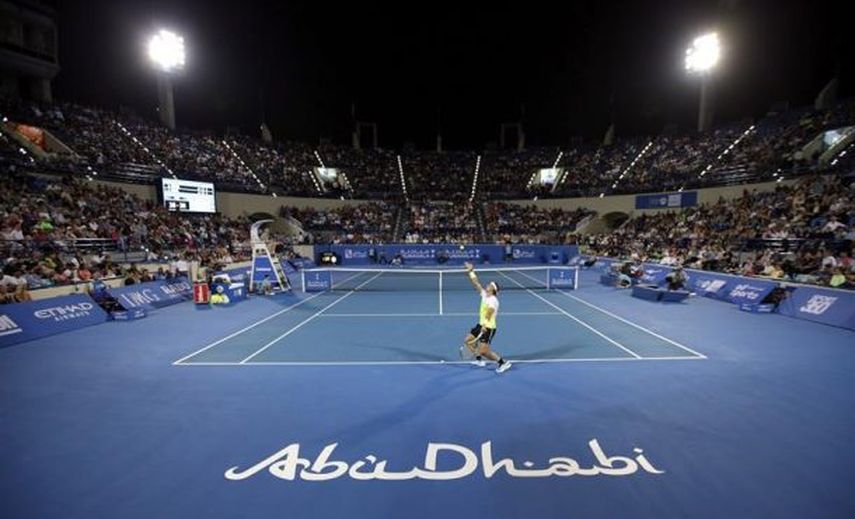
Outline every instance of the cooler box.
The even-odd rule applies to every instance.
[[[616,286],[618,280],[617,276],[606,273],[600,276],[600,283],[607,286],[612,286],[612,287]]]
[[[680,290],[675,291],[663,291],[661,301],[666,302],[681,302],[689,297],[689,292]]]
[[[200,305],[204,304],[208,304],[210,300],[210,289],[207,283],[194,283],[193,288],[193,299],[194,303]]]
[[[663,294],[664,293],[655,286],[651,285],[638,284],[633,287],[631,295],[637,298],[653,301],[659,301]]]

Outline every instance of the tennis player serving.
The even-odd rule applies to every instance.
[[[499,287],[495,282],[490,282],[486,288],[481,285],[475,272],[472,264],[468,262],[464,264],[471,282],[481,297],[479,313],[479,323],[473,327],[464,342],[464,346],[476,359],[472,362],[479,366],[486,366],[485,358],[497,362],[496,373],[502,373],[510,369],[511,363],[503,359],[501,355],[491,349],[491,343],[496,333],[496,320],[499,307],[498,297]]]

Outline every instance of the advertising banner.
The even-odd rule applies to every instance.
[[[727,291],[727,300],[735,304],[740,305],[744,303],[761,303],[765,298],[779,284],[775,282],[753,278],[732,278],[732,282]]]
[[[126,309],[143,308],[147,310],[152,310],[192,299],[193,295],[193,286],[185,277],[167,281],[154,281],[128,286],[108,289],[108,293],[113,297]]]
[[[310,271],[302,271],[303,281],[303,288],[305,292],[317,292],[330,290],[332,282],[331,272],[327,271]]]
[[[338,255],[342,265],[349,266],[389,263],[395,256],[400,255],[404,264],[419,265],[460,265],[464,262],[500,264],[504,262],[505,250],[504,245],[464,245],[461,249],[460,245],[433,244],[392,244],[388,245],[331,245],[326,248],[316,247],[317,254],[328,250]],[[546,263],[565,264],[578,254],[578,247],[574,245],[515,245],[510,249],[514,263],[527,264],[541,264]]]
[[[273,266],[269,257],[265,256],[258,256],[253,259],[252,278],[252,285],[254,286],[258,283],[262,282],[266,278],[272,283],[276,283],[276,275]]]
[[[855,331],[855,292],[809,287],[799,287],[794,290],[780,305],[778,310],[781,314],[849,329]]]
[[[718,299],[727,300],[728,294],[728,288],[733,280],[737,279],[721,276],[711,273],[693,270],[688,274],[688,288],[699,295]]]
[[[108,318],[106,312],[87,295],[71,295],[59,297],[0,306],[0,347],[10,345],[106,322]]]
[[[664,282],[667,275],[672,271],[672,267],[653,264],[643,264],[643,274],[641,278],[642,283],[653,285],[659,285]]]
[[[669,193],[638,195],[635,198],[635,209],[670,209],[686,207],[691,207],[697,205],[697,191],[687,191],[685,192]]]

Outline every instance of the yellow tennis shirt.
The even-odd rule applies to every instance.
[[[479,324],[484,327],[492,329],[496,329],[496,321],[499,305],[497,297],[489,294],[484,290],[481,295],[481,300],[479,314]],[[487,312],[488,308],[492,308],[494,310],[491,318],[487,319]]]

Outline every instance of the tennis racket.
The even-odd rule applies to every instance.
[[[466,345],[462,345],[459,349],[460,358],[463,360],[471,360],[475,358],[475,355],[473,351],[469,349]]]
[[[474,351],[465,344],[460,347],[459,351],[461,359],[466,360],[472,360],[477,356],[476,352],[480,349],[480,340],[484,332],[482,328],[482,330],[476,338],[474,342],[475,346]]]

